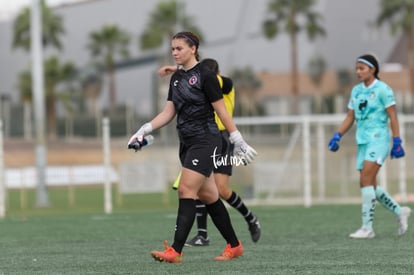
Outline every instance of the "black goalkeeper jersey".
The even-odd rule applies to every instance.
[[[196,137],[197,138],[202,138],[209,134],[217,134],[219,131],[214,118],[214,110],[211,103],[217,101],[223,97],[216,74],[200,63],[187,71],[181,69],[175,72],[171,77],[169,91],[167,99],[173,102],[177,115],[177,130],[181,141],[185,139]]]

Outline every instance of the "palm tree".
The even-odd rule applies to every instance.
[[[291,53],[291,91],[295,97],[298,95],[299,89],[298,84],[297,37],[298,33],[305,30],[309,39],[314,40],[318,35],[323,36],[325,35],[325,31],[319,23],[321,15],[311,10],[316,0],[270,0],[268,6],[268,17],[263,23],[262,27],[264,35],[269,39],[273,39],[279,34],[281,30],[287,33],[290,39]],[[294,111],[297,112],[297,106],[295,105]]]
[[[162,0],[151,13],[148,22],[144,31],[140,36],[138,41],[141,49],[144,50],[158,49],[164,46],[165,54],[161,54],[159,62],[161,65],[173,63],[170,46],[170,42],[173,36],[179,31],[190,31],[198,35],[201,43],[203,41],[203,37],[199,28],[193,24],[194,20],[192,17],[185,14],[185,5],[176,0]],[[164,103],[163,97],[162,95],[167,93],[167,85],[168,78],[157,79],[157,93],[154,94],[154,113],[158,113],[159,109],[161,109]]]
[[[236,92],[236,96],[235,98],[236,102],[235,115],[247,116],[252,115],[258,115],[258,103],[256,100],[257,97],[253,94],[261,87],[262,84],[255,74],[251,67],[246,67],[244,68],[234,69],[231,74],[231,78],[233,81]]]
[[[316,113],[322,113],[323,111],[323,98],[321,86],[322,80],[326,70],[326,63],[322,56],[318,55],[314,55],[310,60],[308,64],[308,72],[309,76],[313,83],[318,89],[317,93],[315,97],[315,109]]]
[[[180,4],[177,0],[171,0],[169,1],[161,1],[150,15],[150,18],[144,31],[141,35],[139,39],[140,48],[144,50],[159,48],[165,44],[169,45],[173,35],[182,30],[190,31],[198,35],[201,42],[202,40],[202,34],[198,27],[192,23],[194,19],[183,12],[180,14],[177,12],[186,10],[184,4]],[[168,46],[168,51],[166,61],[170,58],[170,47]]]
[[[336,78],[338,90],[335,96],[334,111],[336,113],[341,113],[346,112],[346,105],[345,101],[346,95],[346,91],[348,91],[352,88],[350,87],[355,84],[357,80],[354,73],[348,68],[338,68],[336,71]]]
[[[24,119],[23,125],[24,138],[29,141],[32,137],[32,133],[31,108],[33,98],[32,95],[32,88],[31,73],[28,69],[19,74],[17,88],[20,92],[20,98],[23,103],[24,112],[23,117]]]
[[[41,0],[42,26],[42,44],[44,48],[49,47],[59,50],[63,49],[60,40],[60,36],[64,34],[65,32],[63,25],[63,21],[61,17],[54,14],[52,10],[46,4],[45,0]],[[29,6],[22,9],[20,13],[16,17],[13,24],[13,41],[12,47],[15,49],[20,48],[28,53],[31,48],[31,35],[30,31],[31,27],[31,10]],[[20,92],[20,96],[24,104],[26,120],[25,127],[29,127],[30,123],[28,116],[30,115],[31,109],[29,105],[32,101],[32,84],[30,71],[24,71],[19,75],[18,86]],[[25,129],[25,136],[29,135],[30,129]],[[48,129],[49,133],[56,130],[53,127],[52,129]],[[47,114],[51,112],[46,109]]]
[[[54,47],[60,50],[62,47],[59,39],[60,35],[64,33],[64,30],[61,17],[54,15],[45,2],[45,0],[40,0],[41,10],[41,26],[42,31],[41,38],[43,47],[47,47],[49,46]],[[14,22],[13,29],[13,40],[12,44],[13,48],[21,48],[27,52],[31,49],[31,25],[31,8],[26,7],[18,14]],[[38,165],[39,169],[38,170],[39,180],[37,196],[38,204],[41,205],[48,205],[48,195],[45,186],[45,178],[41,175],[45,175],[45,170],[44,159],[45,155],[41,153],[37,153]],[[38,132],[38,136],[39,140],[43,140],[44,138],[43,133]],[[43,143],[43,141],[37,141],[39,146],[39,143]],[[41,144],[42,148],[44,144]]]
[[[56,103],[58,100],[63,103],[67,110],[71,109],[69,104],[71,96],[71,91],[67,84],[72,80],[76,70],[74,65],[69,62],[61,64],[55,55],[45,60],[44,64],[45,72],[46,107],[48,139],[55,139],[57,135],[56,133],[57,125]],[[18,87],[22,101],[26,103],[30,103],[33,97],[32,88],[32,78],[29,70],[24,70],[19,76]],[[58,86],[64,89],[60,88],[58,93]],[[28,111],[30,113],[30,107]]]
[[[90,115],[94,115],[98,114],[99,110],[97,103],[99,97],[101,93],[102,85],[102,76],[98,67],[92,64],[91,64],[82,69],[79,73],[79,77],[82,91],[82,97],[86,98],[86,107],[87,111]]]
[[[123,58],[127,58],[129,54],[128,46],[130,41],[130,34],[115,25],[105,25],[99,30],[90,33],[89,37],[90,41],[87,46],[90,51],[92,56],[95,57],[102,58],[103,65],[107,72],[109,87],[109,107],[111,111],[114,111],[116,106],[116,95],[115,72],[115,59],[116,55],[120,55]]]
[[[410,84],[411,92],[414,93],[414,1],[410,0],[395,0],[391,1],[387,0],[381,0],[380,5],[380,12],[377,18],[377,23],[380,27],[383,23],[388,22],[391,28],[390,29],[392,34],[397,34],[400,30],[406,38],[407,42],[408,56],[408,64],[410,71]]]
[[[52,10],[46,5],[45,0],[41,0],[42,18],[42,38],[43,46],[46,47],[50,46],[60,50],[62,46],[60,42],[60,35],[64,34],[65,30],[64,30],[62,18],[60,16],[53,14]],[[30,20],[31,14],[30,7],[25,7],[17,16],[14,21],[13,30],[13,48],[21,48],[27,52],[31,51],[30,50],[31,41],[30,32]]]
[[[56,103],[58,100],[64,104],[67,110],[71,110],[69,103],[71,95],[71,91],[69,85],[75,74],[76,70],[74,65],[69,62],[65,63],[61,63],[55,55],[45,60],[45,66],[44,64],[45,72],[45,78],[46,100],[46,111],[48,126],[48,136],[52,139],[56,138],[57,120],[56,107]],[[66,84],[63,90],[58,91],[58,87],[61,84]]]

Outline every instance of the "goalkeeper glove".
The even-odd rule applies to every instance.
[[[230,138],[229,136],[230,142],[235,145],[234,146],[233,155],[239,157],[245,166],[246,165],[252,162],[254,158],[257,154],[257,152],[245,142],[240,132],[239,131],[235,131],[231,133],[230,134]]]
[[[132,143],[128,144],[128,149],[134,149],[135,151],[136,152],[140,150],[141,150],[142,147],[151,145],[153,143],[154,139],[155,138],[151,135],[146,135],[141,142],[136,141]]]
[[[143,143],[144,139],[145,136],[152,132],[152,127],[151,123],[145,123],[130,139],[128,142],[128,148],[133,148],[135,147],[130,147],[134,144],[139,143],[139,144]]]
[[[391,159],[394,158],[400,158],[404,156],[405,154],[404,150],[402,147],[402,141],[400,137],[394,137],[393,140],[393,146],[390,153],[391,157]]]
[[[338,132],[336,132],[333,136],[329,143],[328,147],[329,149],[330,150],[334,152],[338,151],[339,147],[339,143],[341,138],[341,134]]]

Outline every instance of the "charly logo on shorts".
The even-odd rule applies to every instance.
[[[217,168],[223,166],[236,166],[245,165],[245,161],[241,158],[242,157],[217,154],[217,146],[214,150],[213,154],[211,156],[213,160],[214,167]]]

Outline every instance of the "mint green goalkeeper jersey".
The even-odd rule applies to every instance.
[[[395,99],[393,91],[387,84],[380,80],[377,79],[368,87],[362,82],[354,86],[352,90],[348,105],[348,108],[354,110],[356,126],[356,144],[365,144],[377,141],[386,142],[384,146],[388,146],[390,136],[390,132],[388,128],[388,120],[389,118],[386,109],[390,106],[395,105]]]

